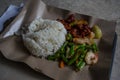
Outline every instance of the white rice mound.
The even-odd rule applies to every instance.
[[[38,18],[40,19],[35,19],[30,25],[28,28],[28,32],[27,33],[22,35],[24,44],[26,47],[33,55],[38,56],[47,57],[48,55],[52,55],[62,46],[65,41],[65,36],[67,33],[66,29],[65,29],[63,24],[57,21],[53,20],[44,19]]]

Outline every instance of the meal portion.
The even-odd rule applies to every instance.
[[[24,44],[26,47],[33,55],[43,57],[47,59],[47,60],[58,61],[59,63],[59,67],[62,68],[66,66],[68,66],[72,68],[76,71],[77,71],[81,70],[84,66],[88,65],[92,65],[98,62],[98,47],[95,41],[95,39],[99,39],[102,37],[102,33],[100,28],[98,27],[100,26],[95,25],[91,27],[90,27],[88,22],[86,20],[82,19],[78,19],[72,14],[73,15],[69,15],[68,18],[64,19],[51,20],[45,19],[36,19],[32,22],[28,28],[28,31],[24,34],[22,35]]]

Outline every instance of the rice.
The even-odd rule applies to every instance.
[[[65,41],[65,36],[67,33],[66,29],[64,28],[63,24],[60,23],[60,22],[53,20],[44,19],[38,18],[40,19],[35,19],[30,25],[28,28],[28,32],[22,35],[23,36],[23,40],[24,44],[29,51],[34,55],[36,56],[40,56],[47,57],[48,55],[52,55],[62,46]]]

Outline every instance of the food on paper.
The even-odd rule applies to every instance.
[[[66,65],[72,67],[76,71],[78,71],[85,67],[87,65],[92,65],[97,63],[98,61],[98,47],[94,39],[100,39],[102,36],[102,32],[100,28],[96,25],[92,27],[90,27],[87,21],[83,19],[76,19],[74,15],[73,14],[69,16],[67,17],[69,18],[63,19],[52,20],[44,19],[36,19],[32,22],[28,28],[28,32],[22,35],[24,44],[31,53],[36,56],[40,56],[44,57],[48,60],[57,61],[59,62],[59,66],[60,68],[64,68]]]
[[[65,28],[64,28],[63,24],[62,24],[59,22],[55,20],[41,19],[40,17],[39,19],[35,19],[30,25],[28,28],[28,29],[27,33],[23,34],[22,37],[23,35],[23,40],[24,44],[29,51],[34,55],[36,56],[40,56],[47,57],[49,55],[51,55],[55,54],[56,51],[62,46],[66,39],[65,38],[66,33],[67,33]]]

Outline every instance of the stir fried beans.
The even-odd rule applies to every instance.
[[[69,18],[63,19],[56,19],[59,21],[63,24],[67,31],[66,40],[59,50],[53,55],[48,56],[47,59],[49,60],[58,61],[59,63],[59,67],[61,68],[65,67],[65,65],[73,67],[74,70],[77,71],[81,70],[83,68],[87,65],[89,65],[97,63],[98,59],[98,51],[99,51],[98,47],[95,42],[94,39],[100,39],[102,35],[100,34],[102,33],[99,27],[97,26],[96,26],[92,28],[90,28],[88,23],[87,21],[82,19],[82,20],[75,19],[74,15],[73,14],[69,16],[67,17]],[[99,32],[99,33],[97,32],[98,30]]]

